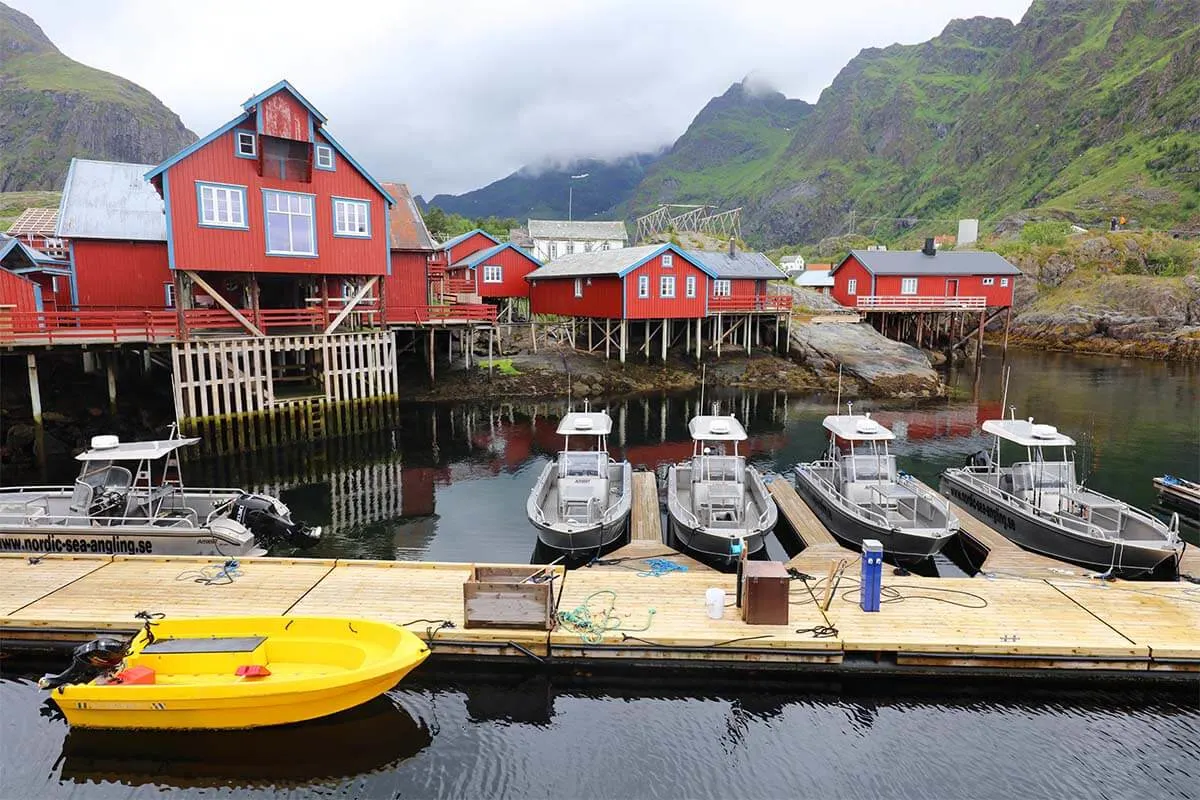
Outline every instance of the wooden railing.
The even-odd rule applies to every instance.
[[[390,306],[385,311],[386,321],[390,324],[406,323],[429,324],[456,322],[481,323],[495,323],[497,319],[497,308],[489,304],[444,304],[446,305]]]
[[[946,297],[941,296],[898,295],[896,296],[858,296],[856,304],[859,309],[897,310],[983,310],[987,308],[987,297],[953,296]]]
[[[793,298],[789,295],[757,295],[755,296],[715,296],[709,298],[709,312],[785,312],[791,310]]]
[[[472,293],[476,292],[476,286],[474,281],[469,279],[451,277],[445,280],[445,290],[452,293]]]

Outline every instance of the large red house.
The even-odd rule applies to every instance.
[[[351,305],[364,297],[378,297],[378,281],[387,275],[390,261],[388,213],[394,199],[338,142],[325,127],[326,118],[285,80],[246,101],[235,118],[144,174],[165,202],[169,266],[176,275],[186,272],[199,297],[217,292],[228,304],[254,309],[301,309],[317,306],[327,310],[336,297]],[[185,308],[193,299],[184,297]]]
[[[716,275],[702,260],[671,244],[653,245],[572,254],[552,261],[529,274],[531,313],[610,319],[698,319],[707,316],[711,283]]]
[[[867,309],[922,310],[961,310],[1011,307],[1015,280],[1021,273],[1016,267],[994,252],[980,251],[937,251],[930,241],[921,251],[853,251],[833,269],[834,286],[831,294],[844,306]]]

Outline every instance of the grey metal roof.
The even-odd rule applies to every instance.
[[[71,163],[60,203],[56,233],[59,237],[160,241],[167,241],[163,200],[144,176],[154,165],[89,160],[74,158]]]
[[[759,252],[736,252],[731,256],[727,250],[715,251],[687,250],[686,252],[696,260],[702,262],[719,279],[751,278],[756,279],[783,279],[787,276],[766,256]]]
[[[663,247],[660,243],[642,246],[571,254],[560,257],[531,272],[526,278],[531,279],[601,275],[619,275],[625,270],[648,258]]]
[[[629,241],[624,221],[584,221],[538,220],[529,219],[527,227],[528,235],[535,239],[562,240],[614,240]]]
[[[878,275],[1021,275],[1019,269],[994,252],[986,251],[961,251],[939,252],[934,256],[925,255],[922,251],[876,251],[852,250],[850,254],[872,273]]]

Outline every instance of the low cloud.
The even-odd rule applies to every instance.
[[[985,15],[1019,18],[1030,0],[932,0],[916,5],[874,0],[825,7],[778,0],[732,4],[725,1],[553,3],[528,1],[423,3],[357,2],[343,7],[309,0],[262,2],[214,0],[201,4],[164,3],[157,0],[57,0],[5,0],[34,18],[69,57],[128,78],[150,89],[201,135],[237,114],[241,101],[286,76],[329,118],[329,129],[378,177],[408,181],[419,193],[462,192],[483,185],[527,164],[563,163],[582,157],[609,158],[657,149],[676,139],[707,100],[749,74],[756,90],[769,87],[812,102],[849,58],[865,47],[921,41],[937,34],[951,18]]]

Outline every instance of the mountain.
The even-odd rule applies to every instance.
[[[523,221],[529,218],[567,218],[569,201],[574,219],[612,216],[646,175],[646,169],[657,160],[657,154],[638,154],[610,161],[580,160],[561,166],[526,167],[484,187],[461,195],[437,195],[427,202],[445,211],[472,218],[489,217],[512,217]],[[572,192],[570,176],[588,173],[588,178],[575,181]]]
[[[793,139],[798,125],[814,108],[804,101],[786,98],[783,94],[747,78],[733,85],[723,94],[710,100],[665,155],[653,165],[630,199],[629,208],[641,214],[662,202],[703,202],[724,207],[726,201],[751,191]]]
[[[994,221],[1014,213],[1061,217],[1093,224],[1124,215],[1136,226],[1200,226],[1200,34],[1200,0],[1036,0],[1018,25],[1002,19],[955,20],[928,43],[865,49],[852,59],[789,132],[753,120],[741,129],[742,137],[771,143],[786,135],[786,145],[747,152],[739,141],[726,141],[720,116],[707,107],[635,191],[630,215],[642,213],[663,201],[743,206],[743,231],[758,245],[809,242],[846,230],[851,211],[878,238],[888,239],[930,221],[975,216]],[[673,161],[671,155],[686,152],[701,156]]]
[[[196,136],[184,126],[179,117],[146,90],[123,78],[82,65],[62,54],[32,19],[0,2],[0,192],[61,188],[71,156],[155,163],[196,140]]]

